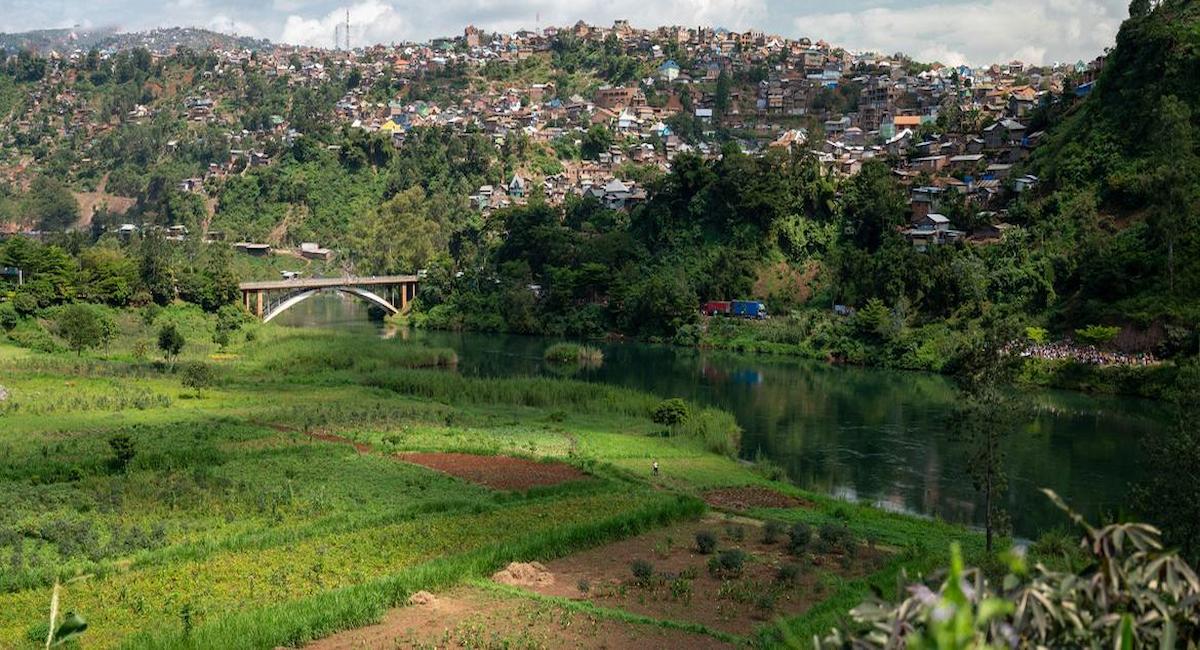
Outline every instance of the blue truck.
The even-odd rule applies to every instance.
[[[766,319],[768,315],[766,307],[762,302],[756,301],[735,300],[731,302],[730,314],[734,316],[743,318],[762,319]]]

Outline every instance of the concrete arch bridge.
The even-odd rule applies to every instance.
[[[391,315],[407,311],[410,301],[415,298],[418,285],[418,276],[413,275],[359,277],[349,276],[334,278],[303,278],[275,281],[244,282],[239,284],[244,307],[267,323],[292,307],[323,291],[334,291],[354,296],[371,304],[379,306]]]

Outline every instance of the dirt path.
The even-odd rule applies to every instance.
[[[652,648],[687,648],[694,650],[731,647],[712,638],[648,625],[624,623],[570,611],[557,605],[496,593],[473,587],[461,587],[442,594],[435,594],[431,602],[406,606],[389,611],[379,624],[340,633],[305,646],[306,650],[341,650],[413,648],[604,648],[616,650],[628,650]]]

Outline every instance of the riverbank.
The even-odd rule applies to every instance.
[[[887,559],[864,574],[841,578],[837,562],[821,563],[822,596],[790,618],[797,629],[828,627],[875,587],[889,589],[899,568],[919,569],[942,562],[950,540],[962,541],[980,561],[979,537],[955,526],[886,513],[800,490],[711,449],[736,442],[737,428],[729,414],[691,404],[684,422],[665,425],[650,418],[659,398],[634,390],[561,379],[495,379],[463,377],[453,369],[457,357],[449,350],[375,337],[248,325],[223,349],[201,337],[213,322],[170,308],[150,319],[131,314],[107,352],[86,354],[40,353],[0,343],[5,390],[0,481],[7,507],[0,517],[0,551],[10,562],[0,586],[0,646],[21,648],[41,644],[52,581],[85,575],[63,587],[61,607],[88,617],[87,647],[227,647],[233,638],[243,647],[294,645],[378,620],[418,590],[437,592],[486,578],[510,561],[547,561],[678,522],[696,521],[712,502],[738,516],[845,528],[856,545],[887,546]],[[461,462],[464,455],[526,459],[556,478],[543,485],[490,484]],[[634,617],[594,607],[590,614],[618,623],[688,628],[721,643],[772,634],[770,610],[732,637],[703,625]],[[139,346],[167,321],[189,317],[191,342],[171,365]],[[730,493],[750,486],[795,501],[730,501]],[[211,381],[185,384],[186,368],[201,362],[212,368]],[[713,524],[723,549],[741,546],[733,528]],[[731,576],[712,583],[727,589],[753,587]]]
[[[832,363],[943,374],[949,370],[954,359],[966,345],[965,337],[970,334],[957,331],[943,323],[891,331],[885,335],[859,332],[849,318],[809,310],[790,316],[777,316],[763,322],[728,318],[709,318],[693,331],[689,330],[677,343],[747,353],[792,356]],[[1178,370],[1174,363],[1100,365],[1071,358],[1030,358],[1023,358],[1016,380],[1022,386],[1060,389],[1096,394],[1123,395],[1152,399],[1163,399],[1174,382]]]

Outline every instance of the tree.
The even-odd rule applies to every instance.
[[[1003,442],[1013,432],[1020,421],[1022,408],[1002,388],[1015,372],[1013,358],[1004,352],[1005,344],[1014,338],[1011,324],[1006,322],[985,322],[984,329],[973,337],[974,343],[956,360],[952,370],[959,387],[960,399],[949,420],[949,428],[954,438],[967,444],[969,448],[965,466],[975,489],[983,501],[986,551],[990,554],[994,549],[994,539],[997,534],[1006,534],[1009,519],[999,502],[1007,490],[1007,475],[1004,465]]]
[[[46,176],[40,176],[33,181],[27,201],[27,211],[36,221],[42,230],[64,230],[74,225],[79,217],[78,203],[68,189],[62,182]]]
[[[154,302],[161,305],[169,304],[176,296],[175,280],[170,258],[171,252],[166,241],[161,234],[156,231],[152,231],[143,236],[139,249],[139,267],[141,280]]]
[[[894,179],[887,164],[877,159],[865,163],[860,172],[850,180],[844,194],[842,209],[847,231],[853,244],[858,248],[871,252],[878,250],[886,238],[894,233],[897,226],[903,224],[906,208],[904,196]]]
[[[420,186],[414,186],[398,194],[378,208],[353,223],[350,237],[357,269],[359,273],[380,274],[414,271],[426,267],[438,250],[444,249],[447,244],[446,231],[442,224],[430,215],[432,204]]]
[[[586,131],[581,139],[580,151],[582,158],[595,161],[602,152],[607,152],[613,142],[612,136],[609,130],[603,124],[595,124]]]
[[[173,323],[168,323],[159,330],[158,337],[158,347],[163,353],[169,363],[173,363],[174,359],[179,355],[185,344],[185,339]]]
[[[202,389],[210,386],[214,383],[215,377],[215,373],[211,365],[200,361],[196,361],[185,365],[182,369],[182,377],[181,381],[184,386],[193,389],[198,398],[201,394]]]
[[[59,335],[67,341],[69,348],[81,355],[85,349],[92,349],[109,343],[116,334],[116,326],[111,318],[93,306],[76,303],[62,308],[56,319],[56,323]]]
[[[718,118],[722,118],[727,115],[730,108],[731,82],[730,76],[726,70],[722,69],[719,74],[717,79],[714,100],[714,111]]]

